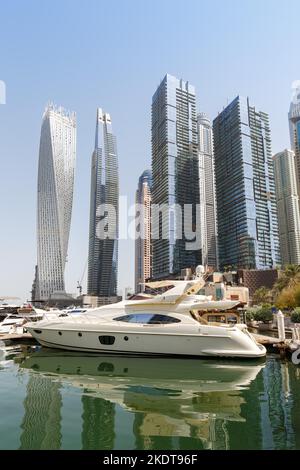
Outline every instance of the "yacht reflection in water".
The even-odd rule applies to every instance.
[[[20,367],[32,370],[28,388],[30,392],[30,381],[44,378],[49,383],[55,385],[56,404],[63,405],[57,396],[60,386],[71,385],[82,390],[82,449],[110,449],[117,448],[116,437],[118,431],[115,424],[120,409],[116,404],[135,415],[127,434],[133,433],[134,445],[137,449],[168,448],[184,448],[186,444],[179,441],[188,437],[190,448],[228,448],[229,437],[226,426],[231,421],[245,421],[240,410],[245,401],[244,393],[265,366],[264,362],[252,361],[246,363],[226,360],[202,360],[104,356],[83,356],[78,353],[69,353],[42,349],[18,360]],[[56,428],[56,436],[61,435]]]

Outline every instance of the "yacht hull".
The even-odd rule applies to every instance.
[[[179,356],[196,357],[207,356],[251,358],[266,356],[266,351],[264,347],[257,344],[251,340],[243,333],[238,331],[222,335],[204,334],[156,333],[123,331],[125,332],[110,331],[106,329],[94,331],[70,330],[58,330],[51,328],[27,327],[27,329],[40,344],[47,347],[75,351],[128,355],[167,356]]]

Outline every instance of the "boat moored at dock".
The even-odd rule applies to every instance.
[[[237,303],[233,301],[214,301],[208,297],[196,295],[203,283],[202,279],[194,281],[172,281],[173,287],[162,294],[140,300],[129,300],[101,307],[89,313],[50,320],[45,319],[34,324],[27,324],[26,328],[40,344],[47,347],[78,351],[117,354],[169,356],[186,356],[190,357],[205,356],[234,357],[247,358],[262,357],[266,355],[266,350],[263,346],[258,344],[248,331],[246,325],[236,325],[206,324],[200,323],[197,313],[198,309],[225,310],[231,308]]]

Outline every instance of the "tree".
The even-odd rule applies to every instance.
[[[273,320],[273,314],[271,308],[271,306],[267,304],[266,304],[262,306],[262,308],[257,311],[254,315],[254,317],[256,321],[260,321],[264,323],[268,323]]]
[[[276,306],[281,309],[288,309],[290,310],[300,306],[300,285],[297,285],[297,286],[285,288],[281,292],[278,296],[276,302]]]
[[[273,289],[273,293],[277,296],[281,293],[283,289],[290,288],[292,288],[299,284],[300,284],[300,265],[286,265],[284,271],[282,271],[278,279],[274,285]]]
[[[253,304],[260,305],[264,303],[268,303],[272,300],[272,296],[270,291],[264,286],[262,286],[254,292],[252,299]]]

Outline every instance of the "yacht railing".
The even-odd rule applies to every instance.
[[[59,313],[55,313],[49,312],[44,313],[43,319],[41,320],[53,321],[58,320],[56,321],[63,322],[64,320],[69,321],[71,320],[76,322],[77,323],[88,323],[92,321],[100,321],[102,320],[101,315],[97,315],[90,313],[83,312],[81,313],[63,312]]]

